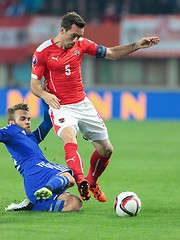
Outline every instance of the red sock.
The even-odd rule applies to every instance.
[[[95,150],[91,157],[90,162],[90,166],[87,177],[86,178],[88,181],[90,185],[90,186],[94,186],[96,183],[97,179],[103,172],[107,166],[109,162],[109,158],[112,156],[102,156],[96,151],[98,150]]]
[[[74,176],[75,179],[77,184],[84,179],[83,166],[83,164],[80,156],[77,150],[78,149],[78,145],[75,143],[68,143],[64,146],[65,152],[65,157],[66,163],[69,168],[73,170]]]

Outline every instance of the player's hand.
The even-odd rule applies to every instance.
[[[145,37],[136,42],[137,47],[141,49],[142,48],[146,48],[156,45],[160,42],[160,38],[155,36],[151,36],[153,37]]]
[[[46,103],[51,107],[54,109],[59,109],[61,107],[60,102],[60,100],[53,94],[46,92],[44,92],[43,98]]]

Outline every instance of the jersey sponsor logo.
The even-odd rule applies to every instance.
[[[59,56],[56,57],[52,56],[52,60],[53,58],[54,60],[58,61]]]
[[[36,65],[38,61],[36,55],[33,55],[32,62],[33,65]]]
[[[81,53],[77,50],[75,50],[74,53],[75,56],[79,56],[80,54]]]
[[[74,157],[67,159],[66,162],[73,161],[75,161],[75,155]]]

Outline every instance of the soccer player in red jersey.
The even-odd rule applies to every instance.
[[[106,202],[106,196],[101,190],[98,183],[98,178],[103,172],[107,166],[113,150],[113,148],[109,140],[107,129],[103,121],[86,95],[84,89],[82,81],[81,70],[82,58],[84,53],[88,54],[97,58],[104,58],[112,60],[121,58],[140,49],[150,47],[159,43],[160,39],[157,37],[145,37],[136,42],[131,44],[112,47],[107,47],[99,45],[83,37],[85,24],[84,20],[76,12],[69,12],[62,17],[60,33],[55,37],[46,41],[39,46],[34,53],[32,63],[31,86],[31,91],[37,96],[45,100],[49,107],[49,112],[55,132],[62,140],[64,145],[66,165],[73,170],[74,176],[82,199],[85,201],[90,198],[90,191],[97,201]],[[77,136],[78,130],[82,133],[85,139],[89,140],[93,144],[95,148],[90,160],[90,167],[87,176],[84,176],[82,160],[78,152]],[[43,76],[47,83],[47,92],[41,86],[41,80]]]

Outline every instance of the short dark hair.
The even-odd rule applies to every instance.
[[[15,120],[14,115],[15,111],[20,110],[24,110],[29,112],[29,108],[27,104],[22,103],[18,103],[20,104],[17,104],[13,106],[8,108],[6,112],[7,121],[8,121],[12,120],[13,122]]]
[[[81,16],[75,12],[69,12],[62,17],[61,27],[62,27],[67,31],[72,28],[70,27],[74,24],[80,28],[83,28],[84,27],[86,23],[85,22]]]

